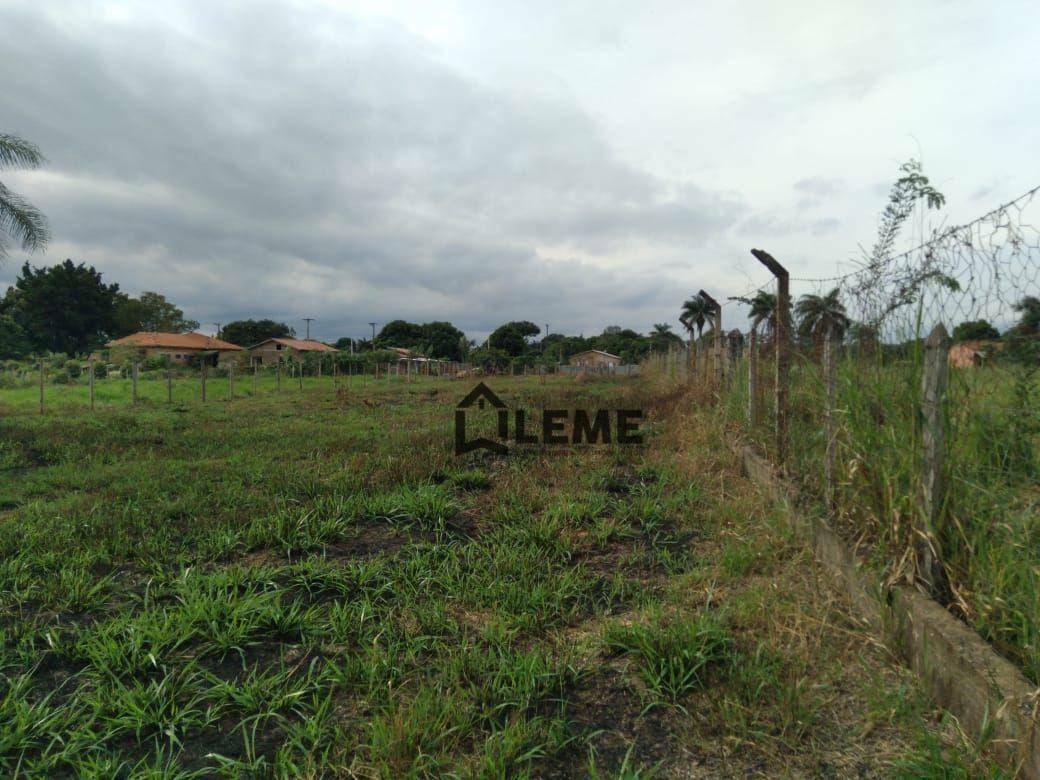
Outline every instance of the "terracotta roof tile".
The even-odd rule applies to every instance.
[[[181,333],[146,332],[142,331],[108,342],[105,346],[110,348],[127,347],[156,347],[182,349],[213,350],[242,350],[242,347],[197,332]]]

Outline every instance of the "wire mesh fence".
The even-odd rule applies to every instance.
[[[694,340],[693,351],[720,357],[724,379],[716,379],[702,360],[684,380],[716,385],[720,408],[746,441],[770,457],[798,482],[803,496],[825,512],[863,554],[885,568],[891,581],[915,581],[968,621],[1036,681],[1040,681],[1040,427],[1040,245],[1038,188],[963,225],[939,228],[908,251],[868,253],[852,270],[825,279],[791,276],[765,252],[753,251],[769,274],[756,289],[728,298],[722,312],[730,346],[721,347],[713,332]]]

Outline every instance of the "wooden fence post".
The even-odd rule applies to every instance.
[[[253,365],[252,388],[252,394],[254,398],[257,396],[258,388],[258,378],[259,364],[254,361]]]
[[[302,392],[304,388],[303,375],[303,364],[300,360],[295,368],[297,371],[299,379],[299,388]]]
[[[95,407],[95,397],[94,384],[95,376],[93,359],[88,360],[88,367],[89,375],[88,379],[90,407],[91,411],[93,411]]]
[[[138,362],[135,360],[132,364],[132,404],[136,406],[138,399],[137,383],[138,377]]]
[[[234,395],[234,367],[233,363],[228,363],[228,400],[232,402]]]
[[[166,375],[167,393],[168,399],[168,403],[172,405],[172,369],[167,368]]]
[[[789,283],[789,272],[764,250],[752,249],[751,254],[770,270],[776,278],[777,288],[774,338],[775,336],[775,445],[777,463],[782,470],[786,466],[787,454],[787,416],[789,372],[790,306]]]
[[[44,415],[44,370],[45,372],[44,362],[41,358],[39,365],[39,402],[40,414]]]
[[[276,392],[281,392],[281,361],[279,360],[276,364]]]
[[[933,595],[941,595],[946,589],[946,579],[941,560],[941,551],[936,533],[936,528],[945,498],[944,462],[945,458],[945,426],[944,405],[947,394],[949,338],[945,327],[940,323],[933,328],[925,343],[924,360],[922,375],[922,431],[923,453],[922,465],[923,505],[914,532],[914,540],[918,573]]]
[[[837,436],[836,413],[836,381],[835,370],[836,334],[833,327],[828,327],[824,339],[822,369],[825,397],[825,435],[824,484],[826,505],[829,510],[835,509],[834,465],[836,454]]]
[[[206,403],[206,387],[207,369],[206,364],[204,361],[201,365],[200,381],[201,385],[201,399],[202,403]]]

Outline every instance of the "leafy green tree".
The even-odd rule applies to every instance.
[[[122,336],[141,331],[175,333],[183,333],[198,329],[199,325],[198,321],[185,319],[183,311],[157,292],[145,291],[137,298],[123,296],[118,304],[116,312],[115,335]]]
[[[517,357],[522,355],[529,349],[528,338],[538,335],[541,331],[539,327],[530,321],[513,321],[500,326],[492,332],[487,342],[491,348],[503,351],[511,357]]]
[[[377,348],[390,348],[395,347],[412,349],[422,343],[423,337],[422,325],[399,319],[389,322],[383,326],[376,337],[375,342]]]
[[[421,324],[411,323],[404,320],[395,320],[386,324],[380,331],[376,339],[376,345],[383,348],[398,347],[410,349],[414,352],[431,358],[461,361],[460,341],[465,339],[465,334],[449,322],[437,321]]]
[[[801,296],[795,307],[795,313],[798,320],[798,332],[802,337],[822,340],[828,331],[832,331],[839,340],[843,337],[850,324],[845,308],[839,297],[839,288],[836,287],[824,295],[806,294]]]
[[[954,341],[982,340],[989,340],[998,339],[1000,335],[999,331],[985,319],[967,321],[959,324],[954,328],[952,336]]]
[[[1019,321],[1016,328],[1021,334],[1034,334],[1040,332],[1040,299],[1035,296],[1026,296],[1014,306],[1014,310],[1020,314]]]
[[[249,347],[271,338],[295,338],[295,331],[286,324],[269,319],[256,320],[248,319],[228,323],[220,330],[219,338],[242,347]]]
[[[81,263],[77,265],[67,258],[62,264],[37,269],[25,263],[14,287],[8,290],[9,303],[8,310],[27,335],[35,351],[61,352],[71,355],[87,352],[103,344],[113,334],[116,309],[120,299],[118,284],[105,285],[100,272]]]
[[[24,330],[10,314],[0,314],[0,359],[21,359],[30,355],[32,351],[32,346]]]
[[[18,242],[25,251],[31,252],[43,248],[50,237],[45,217],[24,198],[13,192],[0,181],[0,260],[7,255],[8,236]],[[36,145],[14,135],[0,134],[0,170],[20,168],[25,169],[37,169],[45,160]]]

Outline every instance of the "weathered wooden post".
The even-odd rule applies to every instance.
[[[748,353],[748,386],[747,419],[749,429],[752,430],[758,425],[758,357],[757,334],[757,322],[754,322],[749,332]]]
[[[202,403],[206,403],[206,390],[207,368],[207,364],[203,361],[201,365],[200,379],[201,393],[201,399]]]
[[[777,462],[781,469],[785,468],[787,457],[787,419],[789,367],[790,313],[789,272],[764,250],[752,249],[751,254],[771,271],[776,278],[777,284],[775,323],[775,445]]]
[[[836,413],[836,381],[835,370],[836,334],[833,326],[829,326],[825,334],[823,349],[822,371],[825,394],[825,436],[824,483],[826,504],[829,510],[833,510],[835,506],[834,465],[836,454],[837,436]]]
[[[88,367],[89,375],[88,379],[90,408],[92,412],[95,407],[95,398],[94,383],[95,379],[94,362],[91,358],[88,362]]]
[[[253,397],[257,397],[258,387],[258,379],[259,365],[255,360],[253,363],[252,390]]]
[[[298,374],[299,380],[299,388],[302,392],[304,388],[303,375],[303,364],[300,360],[295,368],[295,369]]]
[[[319,387],[321,382],[323,361],[322,357],[319,352],[317,364],[316,375]]]
[[[167,388],[168,404],[172,404],[172,369],[167,368],[166,373],[166,382]]]
[[[41,358],[39,365],[39,401],[40,415],[44,414],[44,370],[44,362]]]
[[[936,531],[945,496],[945,405],[948,377],[948,356],[950,340],[945,327],[940,323],[933,328],[925,343],[924,362],[922,376],[922,433],[923,451],[922,466],[923,504],[915,530],[914,537],[918,574],[933,595],[940,595],[947,589],[946,578],[941,561],[941,551]]]
[[[279,360],[276,364],[276,392],[281,392],[281,361]]]
[[[228,401],[232,401],[234,396],[234,364],[229,362],[227,367],[228,379]]]
[[[132,364],[131,375],[132,373],[132,404],[136,406],[138,399],[138,391],[137,387],[138,375],[138,363],[135,359]]]

